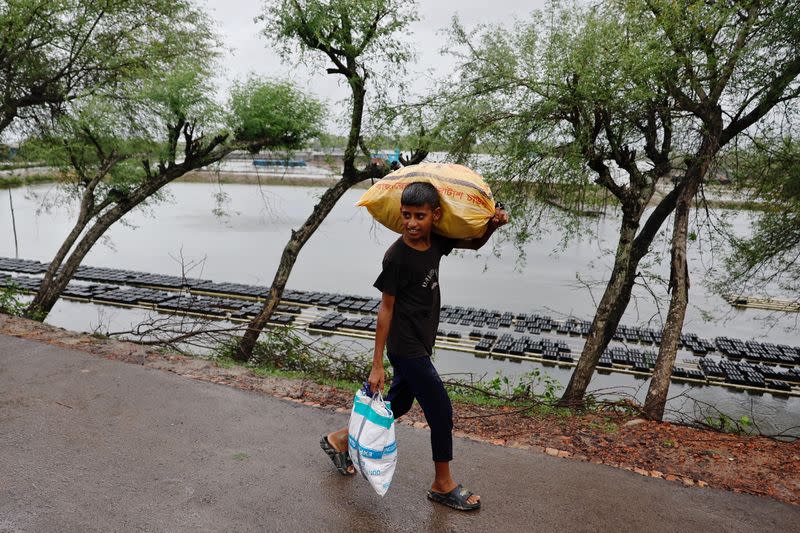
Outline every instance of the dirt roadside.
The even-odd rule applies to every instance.
[[[454,422],[456,435],[501,446],[522,449],[570,459],[604,464],[672,482],[703,487],[708,486],[769,497],[796,505],[800,504],[800,440],[789,444],[762,437],[729,435],[672,424],[643,421],[613,413],[568,416],[523,414],[509,408],[486,407],[456,402],[454,406]],[[352,392],[318,384],[313,381],[257,376],[245,368],[222,368],[207,360],[163,354],[156,350],[127,342],[98,338],[27,320],[0,314],[0,333],[79,350],[101,357],[168,371],[190,378],[254,391],[321,408],[348,411],[352,400]],[[426,427],[422,414],[416,407],[399,422],[422,428]]]

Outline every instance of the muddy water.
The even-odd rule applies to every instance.
[[[169,186],[168,199],[147,209],[132,213],[110,231],[106,240],[89,254],[84,264],[141,270],[176,275],[185,269],[187,275],[209,279],[269,285],[290,230],[299,226],[309,213],[323,189],[308,187],[233,185],[178,183]],[[498,238],[479,253],[463,251],[443,260],[441,271],[443,303],[521,312],[539,312],[558,318],[570,315],[590,320],[610,267],[618,220],[610,215],[571,231],[567,245],[562,244],[566,233],[556,227],[539,227],[542,237],[519,248]],[[373,222],[367,213],[354,205],[362,191],[349,191],[302,251],[288,284],[291,288],[369,295],[376,294],[371,285],[377,274],[384,250],[397,236]],[[693,283],[685,331],[712,338],[719,335],[799,345],[796,316],[781,317],[755,310],[735,311],[701,282],[706,268],[719,263],[710,252],[711,243],[702,228],[695,228],[700,238],[692,244],[691,256]],[[76,210],[67,202],[44,210],[58,195],[53,184],[13,190],[20,257],[49,261],[68,230]],[[671,394],[687,393],[734,415],[755,413],[765,426],[784,426],[800,417],[800,400],[742,394],[718,388],[691,388],[673,384]],[[110,330],[127,329],[140,313],[62,301],[50,316],[48,322],[73,329],[86,329],[102,321]],[[498,370],[515,376],[537,366],[532,363],[513,363],[481,359],[465,354],[441,351],[436,363],[442,373],[464,372],[493,376]],[[658,301],[641,286],[623,322],[658,327],[668,302],[660,284],[649,283]],[[0,201],[0,256],[15,255],[8,201],[5,191]],[[624,386],[641,397],[646,390],[646,382],[626,375],[597,375],[591,387]],[[663,260],[647,266],[655,273],[666,274],[667,243],[663,239],[654,246]],[[748,216],[728,213],[731,225],[742,234],[748,230]],[[549,373],[564,383],[570,370],[547,367]]]

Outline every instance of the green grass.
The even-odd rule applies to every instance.
[[[243,364],[229,357],[216,357],[212,359],[214,364],[221,368],[246,368],[255,375],[262,377],[274,377],[295,380],[310,380],[318,384],[354,393],[361,388],[362,383],[343,380],[317,375],[312,375],[299,371],[290,371],[257,365]],[[454,402],[484,407],[492,407],[497,408],[506,407],[517,409],[525,408],[525,403],[519,403],[489,396],[476,392],[472,393],[461,390],[455,391],[453,386],[447,386],[450,393],[450,398]],[[529,416],[555,416],[565,418],[577,414],[570,409],[543,405],[531,405],[529,410],[521,414]]]
[[[507,407],[513,409],[523,409],[527,404],[528,409],[518,414],[525,416],[555,416],[561,418],[573,416],[576,412],[567,408],[557,407],[545,404],[528,404],[525,402],[518,402],[487,396],[476,391],[474,393],[452,390],[457,387],[446,385],[451,400],[455,402],[484,407],[491,407],[498,408]]]
[[[462,403],[467,403],[479,406],[488,407],[519,407],[519,405],[510,401],[483,395],[479,393],[457,392],[453,390],[453,386],[445,385],[449,392],[449,395],[452,401]]]
[[[766,212],[777,211],[777,207],[774,205],[767,202],[747,200],[708,200],[707,203],[710,208],[733,210],[737,210],[761,212]]]
[[[14,170],[31,168],[36,167],[44,166],[43,163],[21,162],[6,162],[4,163],[0,163],[0,171]]]
[[[606,433],[610,434],[614,434],[618,432],[619,430],[619,426],[615,423],[608,421],[603,425],[603,431]]]
[[[602,431],[603,433],[610,434],[616,434],[619,430],[619,426],[615,423],[607,419],[602,422],[593,421],[589,422],[588,426],[590,429]]]
[[[205,172],[201,173],[193,172],[180,177],[177,181],[193,183],[249,184],[255,184],[275,186],[312,187],[329,186],[337,181],[339,175],[335,173],[330,177],[308,178],[304,178],[289,174],[284,176],[268,174],[257,175],[251,174],[245,174]],[[355,188],[368,188],[369,182],[365,183],[355,184]]]
[[[215,365],[221,368],[232,368],[236,367],[241,366],[237,361],[231,358],[227,357],[217,357],[213,359]]]
[[[243,364],[229,357],[214,357],[213,361],[215,365],[221,368],[246,368],[256,375],[262,377],[274,377],[297,380],[311,380],[320,385],[330,386],[345,390],[357,391],[361,386],[361,384],[349,381],[339,380],[316,375],[312,375],[299,371],[283,370],[259,365]]]
[[[18,187],[42,183],[50,183],[58,181],[59,176],[55,174],[33,174],[35,175],[25,176],[0,177],[0,188],[9,188]]]

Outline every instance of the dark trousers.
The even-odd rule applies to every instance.
[[[452,461],[452,405],[443,384],[429,357],[405,358],[388,355],[393,368],[394,376],[386,400],[391,401],[391,407],[395,420],[409,411],[415,398],[420,405],[431,431],[431,442],[433,462]]]

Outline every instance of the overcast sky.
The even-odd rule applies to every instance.
[[[217,29],[230,53],[226,53],[223,60],[225,70],[220,79],[220,85],[224,93],[231,80],[244,78],[250,73],[277,78],[289,78],[298,85],[329,101],[337,101],[348,95],[349,91],[340,85],[339,76],[328,75],[323,71],[310,72],[301,66],[283,64],[269,45],[266,39],[259,34],[259,27],[253,20],[262,10],[262,0],[197,0],[205,4],[213,20],[217,21]],[[480,23],[512,23],[515,17],[526,18],[530,12],[545,5],[543,0],[419,0],[420,19],[412,28],[413,39],[418,59],[414,71],[425,72],[432,69],[441,76],[449,71],[449,58],[439,53],[446,39],[438,32],[449,26],[452,16],[457,13],[463,24],[469,29]],[[424,77],[413,86],[417,91],[425,91],[426,83]]]

